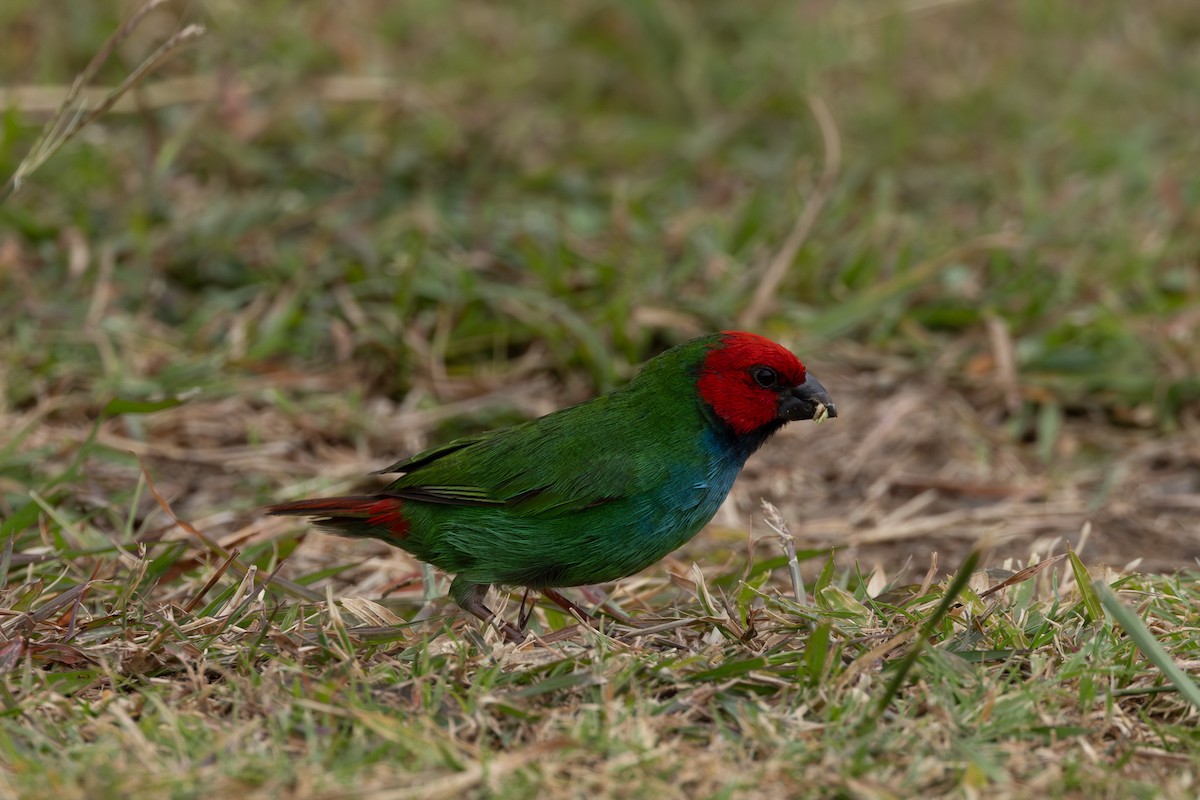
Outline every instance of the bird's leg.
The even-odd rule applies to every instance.
[[[612,601],[610,596],[595,586],[586,585],[578,588],[585,598],[605,614],[624,624],[637,627],[638,622],[627,614]]]
[[[494,625],[507,641],[514,643],[522,643],[526,637],[522,629],[515,626],[497,615],[492,611],[480,600],[463,607],[470,613],[483,621]],[[480,594],[486,594],[486,587],[480,587]]]
[[[555,589],[543,589],[541,594],[569,613],[575,612],[583,619],[595,622],[599,621],[599,617],[575,603]],[[606,615],[611,617],[624,624],[636,626],[637,622],[622,611],[611,606],[605,601],[599,605]],[[587,595],[589,587],[584,587],[582,591]]]
[[[591,621],[598,621],[597,617],[589,611],[580,606],[556,590],[551,588],[546,588],[541,590],[544,597],[550,600],[564,610],[569,614],[573,612],[579,615],[580,619]]]
[[[525,635],[522,630],[499,617],[487,607],[484,601],[489,586],[485,584],[475,584],[463,581],[459,575],[451,584],[450,595],[459,606],[479,619],[495,626],[508,642],[519,643],[525,640]]]
[[[518,615],[518,621],[517,626],[519,630],[524,631],[528,624],[533,612],[533,604],[527,604],[529,592],[528,587],[523,592],[520,611]]]

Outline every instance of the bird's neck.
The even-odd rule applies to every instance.
[[[723,456],[736,463],[738,468],[774,434],[786,423],[777,420],[744,434],[739,434],[727,423],[716,415],[710,407],[705,406],[705,414],[711,434],[710,440]]]

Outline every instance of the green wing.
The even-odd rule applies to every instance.
[[[655,442],[665,436],[680,440],[680,432],[673,430],[687,414],[662,414],[655,403],[647,407],[620,391],[510,428],[461,438],[401,461],[381,472],[405,473],[385,490],[402,498],[439,504],[508,506],[521,515],[558,515],[613,502],[628,496],[634,487],[654,486],[665,477],[661,445],[631,436],[630,431],[654,431]]]

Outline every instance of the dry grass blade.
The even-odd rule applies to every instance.
[[[1068,554],[1060,554],[1020,570],[1004,580],[979,593],[980,599],[985,598],[1007,587],[1020,583],[1061,562],[1067,558]]]
[[[384,606],[364,598],[354,597],[347,597],[339,601],[342,607],[347,611],[357,617],[365,623],[380,628],[389,628],[404,624],[406,621]]]
[[[858,656],[838,677],[835,686],[835,690],[842,690],[852,685],[857,677],[862,673],[872,668],[885,656],[902,646],[913,638],[921,628],[918,624],[906,628]]]
[[[768,526],[776,533],[786,556],[795,602],[802,604],[806,602],[806,590],[795,547],[795,537],[790,531],[785,520],[779,510],[769,501],[762,498],[761,502],[765,513]]]
[[[824,148],[824,162],[821,176],[806,200],[804,207],[783,245],[771,261],[746,308],[739,317],[739,325],[747,329],[756,328],[774,302],[779,287],[817,220],[837,179],[841,162],[841,143],[836,121],[824,100],[818,95],[809,95],[808,106],[819,126]]]
[[[86,594],[92,583],[85,582],[57,595],[52,599],[34,611],[22,613],[0,626],[0,635],[10,637],[12,633],[21,628],[31,628],[50,618],[62,609],[66,608],[76,602]]]
[[[125,41],[149,13],[165,4],[169,0],[150,0],[138,9],[113,33],[71,85],[58,110],[46,125],[29,152],[0,190],[0,204],[19,191],[24,181],[78,133],[113,107],[119,99],[176,53],[184,46],[201,38],[206,33],[202,25],[191,24],[176,32],[140,64],[117,86],[107,93],[97,106],[89,111],[80,97],[83,87],[87,85],[120,44]]]
[[[158,491],[144,463],[140,466],[148,488],[165,514],[181,529],[193,535],[207,546],[209,550],[227,560],[235,573],[242,578],[246,578],[249,568],[237,561],[231,552],[210,537],[176,515],[168,502]],[[287,594],[313,602],[324,602],[324,596],[299,584],[279,577],[273,573],[270,577],[270,583],[277,586]]]
[[[240,551],[235,548],[229,554],[219,567],[200,590],[184,605],[184,609],[185,613],[190,613],[196,609],[207,594],[216,584],[228,569],[238,558]]]
[[[995,366],[996,377],[1002,389],[1006,409],[1011,414],[1018,413],[1022,404],[1014,343],[1008,326],[1003,319],[994,315],[988,315],[985,320],[987,330],[992,349]]]
[[[494,785],[512,772],[550,754],[574,746],[569,740],[555,740],[535,744],[500,757],[488,764],[475,764],[460,772],[443,778],[428,780],[420,786],[377,790],[371,794],[373,800],[436,800],[461,797],[482,785]]]

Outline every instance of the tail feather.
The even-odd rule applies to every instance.
[[[390,535],[399,539],[407,538],[411,522],[403,514],[404,500],[386,495],[370,495],[310,499],[278,504],[266,507],[266,513],[274,515],[314,516],[314,525],[344,535],[377,536],[376,529],[383,529]]]

